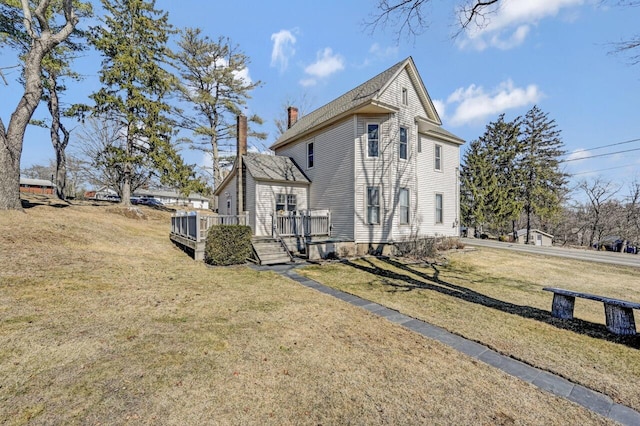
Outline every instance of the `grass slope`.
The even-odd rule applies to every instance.
[[[609,424],[605,419],[435,343],[361,310],[268,272],[257,272],[247,267],[209,268],[188,258],[168,241],[169,215],[143,207],[147,219],[128,218],[116,207],[76,205],[58,208],[35,202],[24,212],[1,212],[0,221],[0,423],[8,425],[37,424],[504,424],[574,424]]]
[[[616,401],[640,410],[640,336],[618,337],[606,331],[603,303],[580,299],[576,300],[575,319],[570,321],[553,318],[550,313],[553,294],[541,290],[546,286],[560,287],[630,300],[640,300],[640,270],[550,257],[535,256],[501,250],[483,248],[474,251],[451,254],[448,265],[436,266],[403,264],[390,259],[364,259],[338,264],[305,268],[301,273],[326,284],[391,307],[411,316],[422,319],[542,369],[553,372],[585,386],[608,395]]]

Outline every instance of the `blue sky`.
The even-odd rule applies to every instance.
[[[572,182],[599,175],[626,183],[638,175],[640,151],[580,160],[573,159],[624,150],[640,149],[640,141],[599,149],[595,148],[640,138],[640,66],[630,66],[624,56],[611,54],[611,43],[632,37],[640,17],[640,8],[618,7],[616,0],[504,0],[500,9],[489,17],[488,26],[451,38],[456,29],[455,2],[434,0],[428,8],[430,27],[418,37],[396,39],[395,28],[379,29],[373,34],[363,24],[375,10],[376,0],[327,1],[212,2],[201,0],[157,0],[156,7],[168,11],[171,23],[178,28],[199,27],[212,38],[229,37],[251,60],[246,74],[254,81],[259,80],[265,84],[254,91],[246,112],[259,114],[266,121],[262,130],[270,134],[264,142],[249,141],[259,149],[269,146],[277,136],[273,120],[282,116],[284,100],[306,98],[306,113],[321,106],[408,56],[412,56],[443,121],[443,127],[470,142],[483,134],[485,125],[503,112],[508,120],[522,115],[535,104],[555,119],[569,153],[565,171],[573,175]],[[87,78],[68,91],[65,103],[87,102],[86,96],[98,87],[97,75],[100,59],[93,53],[77,61],[78,70]],[[23,149],[22,166],[47,163],[54,154],[47,132],[36,128],[28,130]],[[9,86],[0,85],[0,115],[7,124],[22,88],[15,82],[16,72],[8,71]],[[16,57],[6,50],[0,55],[0,67],[16,64]],[[184,151],[184,156],[190,163],[203,163],[203,154]],[[36,111],[36,117],[47,117],[44,105]]]

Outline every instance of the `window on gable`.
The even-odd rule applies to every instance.
[[[400,220],[400,224],[409,224],[410,217],[409,194],[409,190],[406,188],[401,188],[399,194],[399,206]]]
[[[434,162],[434,166],[435,170],[440,171],[442,170],[442,147],[443,146],[435,144],[435,150],[434,154],[435,154]]]
[[[367,124],[367,130],[368,152],[368,157],[379,157],[379,124],[370,123],[372,124]]]
[[[379,187],[367,187],[367,224],[380,224],[380,198]]]
[[[402,88],[402,104],[404,105],[408,105],[408,91],[406,88]]]
[[[442,224],[443,222],[443,194],[436,194],[435,197],[435,220],[436,224]]]
[[[400,131],[399,134],[400,138],[399,147],[399,155],[401,159],[407,159],[408,145],[408,133],[407,128],[403,127],[400,127]]]
[[[313,168],[314,166],[314,144],[315,143],[311,142],[307,144],[307,168]]]

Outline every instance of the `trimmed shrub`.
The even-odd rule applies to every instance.
[[[410,237],[394,244],[396,256],[420,259],[432,258],[440,251],[445,251],[453,249],[460,249],[464,248],[464,244],[457,238],[453,237],[422,237],[418,238]]]
[[[204,259],[207,264],[222,266],[239,264],[243,264],[252,255],[252,245],[251,241],[252,233],[250,226],[238,225],[214,225],[209,229],[206,241]]]

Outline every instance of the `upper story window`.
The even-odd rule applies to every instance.
[[[373,123],[368,123],[367,126],[367,137],[368,153],[368,157],[379,157],[379,124]]]
[[[380,224],[380,196],[379,187],[367,187],[367,224]]]
[[[402,88],[402,95],[401,102],[402,100],[402,105],[408,105],[408,91],[406,88]]]
[[[409,224],[410,217],[409,194],[409,190],[406,188],[401,188],[399,194],[399,206],[400,220],[400,224]]]
[[[434,169],[438,171],[442,171],[442,147],[443,146],[435,144],[434,157]]]
[[[407,159],[408,147],[408,132],[407,128],[403,127],[400,127],[399,136],[400,136],[399,147],[399,157],[402,159]]]
[[[315,143],[311,142],[307,144],[307,168],[313,168],[314,166],[314,144]]]

